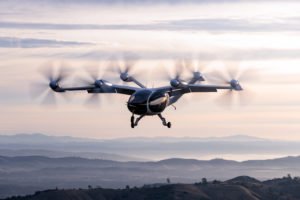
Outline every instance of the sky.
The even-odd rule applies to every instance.
[[[96,138],[137,137],[155,137],[159,136],[180,137],[219,137],[238,134],[274,139],[291,140],[300,140],[300,27],[300,2],[296,1],[198,0],[181,1],[161,0],[157,1],[115,0],[77,0],[73,1],[43,0],[9,0],[0,2],[0,134],[33,133],[43,133],[51,135],[63,135]],[[131,130],[129,120],[131,115],[126,106],[129,96],[113,95],[102,95],[100,107],[87,108],[83,103],[89,94],[81,92],[69,96],[72,101],[65,101],[61,96],[56,107],[41,105],[41,98],[33,99],[30,94],[31,85],[37,81],[42,80],[38,72],[42,68],[49,67],[50,62],[54,68],[64,64],[73,72],[65,85],[79,85],[78,79],[85,76],[84,68],[88,66],[98,66],[103,72],[109,65],[109,61],[113,58],[123,59],[124,55],[135,55],[138,59],[136,63],[136,70],[141,72],[140,81],[152,87],[170,84],[159,77],[165,68],[171,70],[179,59],[191,59],[194,65],[206,66],[205,70],[225,71],[227,65],[237,65],[242,69],[252,69],[258,72],[253,81],[244,84],[245,90],[253,92],[250,104],[240,106],[236,101],[232,107],[219,106],[215,100],[222,98],[222,92],[214,94],[198,94],[188,95],[175,104],[177,109],[167,108],[163,115],[173,124],[172,130],[163,127],[158,117],[147,117],[142,120],[137,128]]]

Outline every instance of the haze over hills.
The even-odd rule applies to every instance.
[[[123,188],[127,185],[134,186],[142,186],[145,184],[166,183],[167,177],[174,183],[192,183],[199,182],[204,176],[209,180],[217,179],[222,181],[230,179],[237,176],[248,175],[261,180],[271,179],[275,177],[283,177],[290,173],[294,176],[299,176],[300,157],[287,157],[269,160],[253,160],[241,162],[220,159],[206,160],[184,159],[176,158],[158,161],[144,162],[121,162],[106,160],[71,157],[61,158],[51,158],[39,156],[11,157],[0,156],[0,198],[8,197],[14,195],[20,195],[31,194],[38,190],[42,190],[58,188],[87,188],[88,184],[94,187],[99,186],[106,188]]]
[[[300,170],[300,156],[286,157],[286,155],[297,155],[300,151],[300,141],[280,141],[241,135],[235,135],[226,137],[196,138],[185,137],[181,138],[171,137],[160,137],[150,138],[138,137],[132,138],[98,139],[78,138],[66,136],[59,137],[40,134],[18,134],[13,136],[0,135],[0,198],[16,195],[31,194],[38,190],[44,190],[54,188],[85,188],[89,185],[110,188],[123,188],[127,185],[136,186],[141,186],[145,184],[164,183],[168,177],[175,183],[195,183],[205,177],[209,180],[217,179],[223,181],[237,176],[248,175],[263,180],[284,176],[289,173],[298,177]],[[285,156],[278,159],[262,159],[262,155],[268,158]],[[249,154],[254,155],[255,160],[250,160]],[[236,161],[238,157],[242,157],[243,162]],[[229,157],[234,159],[223,159]]]
[[[66,136],[60,137],[41,134],[20,134],[10,136],[4,135],[0,135],[0,155],[7,156],[26,156],[35,155],[53,157],[66,157],[71,156],[87,158],[96,158],[121,161],[159,160],[174,157],[202,159],[224,158],[236,160],[259,159],[264,159],[280,157],[291,155],[298,155],[300,151],[300,141],[287,141],[271,140],[241,135],[237,135],[225,137],[201,138],[196,138],[184,137],[180,138],[172,137],[162,137],[146,138],[142,137],[109,139],[96,139],[78,138]]]
[[[262,180],[270,179],[276,177],[281,177],[289,173],[299,176],[300,157],[296,156],[273,159],[261,160],[258,155],[255,160],[247,159],[249,154],[273,156],[278,154],[295,155],[300,151],[300,142],[278,141],[240,135],[218,138],[177,138],[169,137],[147,138],[142,137],[109,139],[104,140],[68,137],[58,137],[39,134],[21,134],[9,136],[0,135],[0,197],[7,197],[13,195],[30,194],[36,191],[54,188],[85,188],[89,185],[110,188],[123,188],[127,185],[136,186],[141,186],[145,184],[164,183],[167,177],[175,183],[194,183],[205,177],[209,180],[217,179],[223,181],[237,176],[246,175],[252,176]],[[229,154],[242,157],[247,161],[240,162],[224,158]],[[210,156],[218,159],[206,159]]]
[[[36,143],[63,142],[81,142],[86,141],[84,142],[106,141],[168,141],[168,142],[181,140],[182,141],[193,141],[198,140],[202,141],[211,140],[229,140],[233,141],[238,140],[244,141],[242,140],[267,140],[267,139],[245,135],[234,135],[222,137],[208,137],[204,138],[198,137],[130,137],[124,138],[106,139],[84,138],[80,137],[64,136],[52,136],[40,133],[31,133],[25,134],[27,133],[21,133],[23,134],[5,135],[0,135],[1,143],[12,143],[19,142],[25,143],[27,142],[32,143]]]

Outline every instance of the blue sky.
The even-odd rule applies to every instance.
[[[40,132],[55,135],[67,135],[102,138],[147,136],[208,137],[241,134],[278,139],[300,139],[300,97],[299,93],[300,85],[300,38],[299,34],[300,16],[300,3],[296,1],[241,1],[235,0],[213,1],[120,1],[91,0],[85,1],[36,1],[32,0],[26,1],[0,1],[0,112],[0,134],[7,134]],[[92,109],[81,106],[88,94],[74,94],[70,103],[59,99],[59,105],[55,108],[38,105],[41,99],[31,99],[29,93],[30,84],[41,79],[36,71],[52,61],[56,66],[66,62],[70,68],[75,71],[72,77],[65,84],[77,84],[76,78],[84,75],[83,66],[98,65],[104,69],[108,65],[109,59],[121,57],[125,54],[133,54],[138,56],[137,69],[144,72],[141,81],[152,87],[169,83],[157,79],[162,67],[173,68],[175,59],[188,58],[192,59],[195,65],[199,63],[215,70],[223,70],[224,65],[234,62],[242,68],[252,68],[260,71],[260,78],[248,86],[255,92],[255,99],[247,106],[234,106],[228,109],[216,105],[214,100],[219,94],[208,95],[204,94],[194,95],[178,102],[176,112],[170,107],[165,113],[166,118],[173,122],[173,128],[169,130],[165,129],[157,117],[144,118],[137,129],[131,130],[129,123],[130,114],[124,105],[128,97],[119,96],[112,103],[110,98],[103,97],[102,107]]]

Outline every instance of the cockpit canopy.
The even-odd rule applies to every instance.
[[[169,101],[169,95],[167,93],[156,91],[155,93],[154,91],[150,97],[149,102],[149,109],[153,112],[162,112],[165,108],[167,105]]]
[[[129,103],[138,104],[147,104],[148,99],[152,92],[149,90],[143,90],[135,92],[131,97],[130,96]]]
[[[128,105],[128,109],[132,112],[136,114],[156,114],[161,112],[165,109],[168,104],[169,100],[169,95],[163,92],[158,91],[144,90],[140,90],[135,93],[129,98]]]

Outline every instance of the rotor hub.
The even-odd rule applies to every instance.
[[[177,79],[173,79],[170,81],[170,85],[175,88],[184,87],[188,85],[188,83],[184,81]]]
[[[238,91],[243,90],[243,89],[240,84],[238,80],[237,80],[234,79],[230,81],[230,84],[233,89]]]
[[[103,81],[101,80],[96,80],[95,82],[95,86],[100,87],[103,85]]]
[[[193,77],[199,81],[205,81],[203,74],[201,72],[195,71],[197,72],[193,72]]]
[[[56,80],[52,80],[51,82],[50,80],[49,86],[51,89],[55,91],[58,87],[59,89],[58,81]]]
[[[120,79],[126,82],[130,82],[130,80],[131,82],[130,77],[128,73],[121,73],[120,75]]]
[[[170,84],[172,87],[176,87],[175,88],[180,86],[180,81],[176,79],[172,79],[170,82]]]

